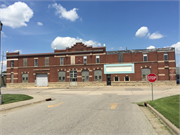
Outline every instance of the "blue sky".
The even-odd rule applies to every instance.
[[[17,1],[7,1],[3,0],[0,4],[0,19],[3,23],[1,47],[4,52],[8,51],[10,52],[20,50],[20,54],[53,52],[55,47],[58,49],[64,49],[68,46],[72,46],[77,41],[81,41],[88,45],[101,46],[105,43],[107,51],[117,50],[132,49],[160,48],[172,46],[176,48],[176,65],[180,66],[179,54],[180,52],[179,25],[179,1],[134,1],[136,2],[128,1],[90,1],[86,2],[80,1]]]

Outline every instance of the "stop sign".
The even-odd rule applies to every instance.
[[[154,82],[158,79],[157,78],[156,74],[152,73],[151,73],[147,76],[147,80],[150,82]]]

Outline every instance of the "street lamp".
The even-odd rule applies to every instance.
[[[0,104],[2,104],[2,100],[1,89],[1,85],[2,73],[2,68],[1,70],[0,83]],[[0,20],[0,49],[1,47],[1,33],[3,24],[2,24]],[[1,55],[1,49],[0,51],[0,57]],[[3,62],[3,61],[2,60],[2,62]],[[1,64],[1,66],[2,66],[2,65]]]

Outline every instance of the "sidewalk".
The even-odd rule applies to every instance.
[[[37,95],[28,95],[33,97],[33,99],[22,101],[12,103],[1,105],[0,106],[0,112],[3,111],[5,111],[13,109],[22,107],[38,103],[46,101],[46,99],[51,98],[49,97]]]

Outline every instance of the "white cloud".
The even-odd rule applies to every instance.
[[[146,48],[148,49],[155,49],[155,46],[150,46],[148,47]]]
[[[2,37],[7,37],[3,31],[2,33]]]
[[[101,43],[100,43],[96,41],[90,40],[86,41],[82,39],[78,38],[66,37],[56,37],[52,43],[51,46],[54,50],[55,46],[57,49],[64,49],[68,46],[69,47],[76,43],[76,42],[80,42],[85,43],[83,44],[90,46],[88,45],[92,45],[94,47],[101,46]]]
[[[0,20],[2,20],[3,25],[12,27],[13,28],[18,28],[23,26],[27,26],[26,22],[30,22],[29,21],[33,16],[33,12],[31,8],[29,8],[27,4],[23,2],[15,2],[14,4],[9,6],[5,8],[0,8],[1,15]]]
[[[142,27],[138,29],[135,35],[135,36],[140,38],[146,36],[148,32],[148,28],[146,26],[142,26]]]
[[[36,23],[41,26],[43,25],[43,23],[39,22]]]
[[[109,48],[112,50],[114,50],[114,47]]]
[[[14,50],[11,52],[15,52],[19,51],[19,53],[22,53],[22,50]]]
[[[163,38],[163,35],[162,35],[157,32],[154,33],[150,35],[149,34],[149,39],[158,39]]]
[[[65,9],[67,8],[65,8],[59,4],[56,3],[48,6],[49,8],[52,7],[56,9],[56,13],[55,11],[56,15],[59,15],[60,18],[64,18],[71,21],[74,21],[79,18],[79,17],[76,11],[79,9],[75,8],[74,8],[68,11]]]
[[[180,55],[180,42],[176,42],[178,43],[172,45],[170,46],[175,48],[175,53],[179,55]]]
[[[120,50],[123,50],[125,48],[123,47],[119,47]]]
[[[2,5],[0,7],[4,8],[8,7],[4,4],[0,4]]]

